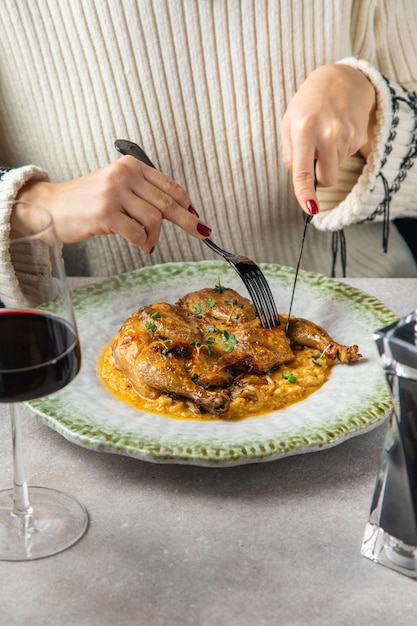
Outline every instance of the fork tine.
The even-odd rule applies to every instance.
[[[257,273],[257,279],[263,286],[263,295],[265,299],[266,303],[266,308],[269,314],[271,322],[271,327],[279,325],[280,321],[274,298],[269,285],[263,273],[259,270]]]
[[[245,257],[235,255],[221,248],[209,239],[202,240],[211,250],[220,255],[229,263],[238,274],[246,286],[254,303],[255,309],[263,327],[270,328],[280,325],[279,317],[273,297],[268,283],[260,268],[251,260]]]
[[[250,296],[254,305],[257,315],[263,328],[270,328],[270,322],[266,313],[266,309],[263,302],[259,295],[259,292],[254,285],[253,281],[251,281],[248,274],[241,274],[241,278],[248,290]]]
[[[267,328],[271,328],[280,324],[280,322],[273,297],[268,284],[263,274],[258,268],[254,268],[253,272],[246,273],[248,291],[250,291],[260,320],[263,327]]]
[[[271,328],[280,324],[278,313],[276,311],[275,303],[267,281],[259,268],[253,264],[249,271],[247,265],[228,259],[228,261],[240,276],[248,290],[261,323],[264,328]]]

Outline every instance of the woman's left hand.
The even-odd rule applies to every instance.
[[[372,147],[375,121],[376,95],[374,87],[361,71],[344,64],[323,65],[311,73],[291,100],[281,123],[284,163],[292,172],[295,195],[302,209],[310,215],[318,212],[318,201],[314,186],[314,162],[316,158],[316,174],[318,183],[323,186],[334,186],[337,181],[339,168],[344,159],[359,151],[366,160]]]

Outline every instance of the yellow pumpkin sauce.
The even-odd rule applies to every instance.
[[[261,415],[284,408],[290,405],[303,400],[316,391],[325,383],[335,362],[324,355],[317,359],[318,349],[294,346],[294,358],[291,362],[281,366],[265,375],[244,374],[248,384],[241,388],[233,384],[233,392],[229,410],[219,415],[201,412],[191,401],[163,393],[155,400],[147,400],[139,396],[128,379],[115,367],[111,351],[112,340],[101,352],[98,363],[98,375],[107,390],[120,400],[139,410],[163,415],[176,419],[190,419],[203,421],[216,420],[238,420],[248,417]],[[236,390],[239,394],[234,397]]]

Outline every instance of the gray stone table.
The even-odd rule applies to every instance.
[[[163,626],[259,626],[265,625],[352,626],[414,626],[417,622],[417,582],[367,560],[359,554],[363,531],[367,519],[385,432],[384,425],[327,450],[285,458],[278,461],[224,468],[153,464],[118,455],[95,452],[74,445],[30,415],[24,415],[23,426],[28,483],[59,488],[76,496],[89,509],[90,523],[86,536],[70,549],[55,556],[32,562],[0,562],[0,621],[1,625],[112,626],[136,625]],[[379,298],[401,317],[417,306],[417,279],[349,279],[349,283]],[[0,488],[9,488],[11,481],[11,447],[9,423],[4,405],[0,410]],[[71,281],[73,286],[86,283],[85,278]]]

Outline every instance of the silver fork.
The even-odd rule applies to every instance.
[[[228,252],[221,248],[207,237],[203,241],[212,251],[221,256],[232,266],[244,283],[250,295],[261,324],[263,328],[272,328],[280,325],[280,321],[273,296],[268,283],[263,273],[257,264],[247,257]],[[123,155],[131,155],[153,168],[156,169],[154,165],[141,147],[134,143],[126,140],[116,140],[114,144],[116,149]]]

